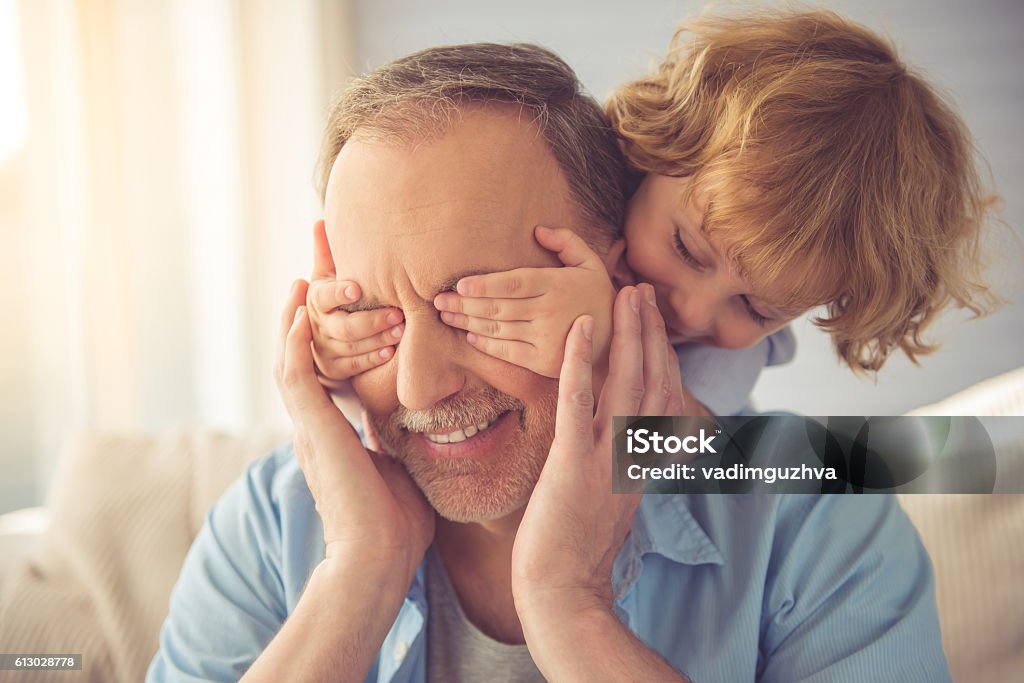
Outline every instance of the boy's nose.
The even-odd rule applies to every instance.
[[[427,410],[439,401],[458,392],[465,384],[465,375],[457,360],[457,344],[453,344],[452,330],[436,319],[436,312],[428,311],[420,314],[407,315],[405,332],[397,348],[393,362],[397,362],[397,398],[404,407],[411,410]]]
[[[672,305],[681,325],[685,328],[682,332],[694,336],[705,336],[711,333],[715,317],[716,304],[710,297],[698,292],[693,292],[685,295],[674,297]]]

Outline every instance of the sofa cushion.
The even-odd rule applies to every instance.
[[[223,434],[197,431],[172,433],[158,438],[150,436],[83,436],[74,440],[62,455],[48,497],[50,527],[10,565],[0,589],[0,639],[6,652],[83,653],[83,675],[75,680],[106,681],[141,681],[157,649],[159,629],[167,613],[169,595],[191,542],[202,525],[207,510],[251,460],[267,454],[284,439],[273,434],[239,438]],[[44,680],[49,672],[19,673],[19,680]]]

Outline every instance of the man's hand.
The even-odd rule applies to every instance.
[[[347,388],[347,380],[360,373],[380,365],[393,357],[396,345],[404,332],[403,315],[401,309],[393,307],[350,313],[338,307],[354,303],[363,296],[358,283],[350,280],[337,280],[333,258],[326,236],[324,223],[321,219],[314,225],[314,268],[306,300],[313,331],[313,354],[320,384],[332,391],[341,391]]]
[[[611,304],[616,293],[602,261],[572,230],[537,227],[534,235],[540,245],[557,254],[564,267],[540,268],[524,268],[463,278],[458,282],[456,291],[439,294],[433,301],[445,323],[468,332],[466,341],[485,353],[548,377],[559,377],[566,336],[575,319],[588,314],[593,320],[593,344],[598,357],[602,357],[607,347],[611,324]]]
[[[626,537],[641,495],[612,493],[612,416],[677,414],[682,406],[682,390],[678,370],[650,284],[621,289],[615,303],[608,376],[595,409],[592,376],[595,353],[592,341],[593,321],[585,316],[575,321],[568,336],[560,377],[554,442],[519,528],[512,556],[512,591],[530,651],[542,672],[551,680],[598,678],[610,680],[683,680],[658,657],[633,636],[614,614],[611,580],[612,565]]]
[[[315,374],[312,347],[313,332],[305,305],[309,285],[301,279],[293,285],[281,319],[279,353],[274,376],[294,425],[294,451],[322,521],[326,557],[313,569],[296,606],[272,641],[244,675],[246,682],[287,680],[299,683],[326,681],[363,681],[402,605],[414,574],[434,534],[434,513],[401,465],[389,457],[366,450],[344,415],[334,406]]]
[[[307,294],[307,284],[300,279],[294,284],[281,321],[281,349],[275,373],[280,392],[294,425],[294,449],[323,523],[327,559],[340,556],[386,555],[394,567],[401,567],[410,580],[433,536],[434,513],[402,466],[391,458],[368,451],[363,447],[355,431],[318,383],[315,373],[311,348],[312,332],[306,307],[301,305]]]

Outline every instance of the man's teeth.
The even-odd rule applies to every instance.
[[[439,434],[423,433],[424,437],[431,442],[440,444],[455,443],[461,442],[483,431],[491,426],[495,422],[493,421],[485,421],[445,434]]]

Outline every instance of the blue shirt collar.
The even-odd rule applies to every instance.
[[[628,611],[624,607],[627,596],[640,575],[644,556],[651,553],[660,555],[676,563],[691,565],[709,564],[724,565],[724,557],[692,514],[687,504],[688,495],[645,495],[636,511],[630,533],[614,562],[612,576],[612,585],[618,614],[628,623]]]
[[[678,563],[691,565],[706,564],[724,565],[724,559],[719,550],[693,515],[688,506],[689,496],[677,494],[667,495],[652,495],[644,496],[635,516],[631,531],[633,539],[632,552],[639,556],[648,553],[655,553]]]

